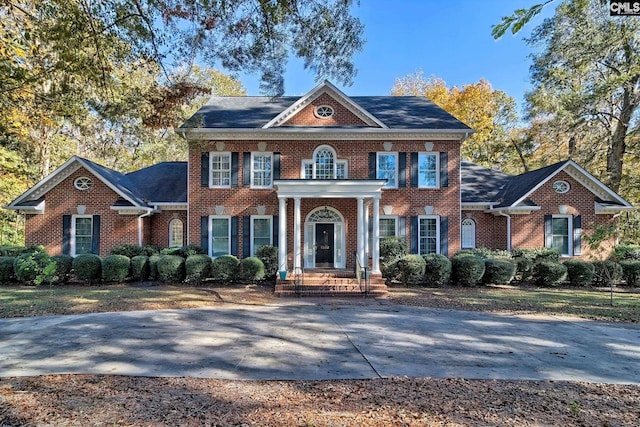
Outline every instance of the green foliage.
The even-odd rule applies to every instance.
[[[526,257],[519,256],[519,257],[512,258],[516,264],[516,273],[515,278],[518,282],[522,283],[529,279],[532,273],[533,265],[533,261]]]
[[[46,253],[40,252],[33,253],[24,253],[15,258],[14,265],[14,270],[17,280],[24,284],[32,285],[33,284],[39,285],[45,282],[52,282],[55,271],[55,263]]]
[[[405,285],[414,285],[424,282],[426,263],[422,256],[415,254],[408,254],[397,260],[397,269],[399,273],[399,277],[398,278],[401,283]]]
[[[131,263],[129,257],[122,255],[108,255],[102,259],[102,277],[105,282],[110,283],[119,283],[125,281],[129,275]]]
[[[565,265],[555,261],[543,260],[533,265],[533,279],[538,286],[552,287],[558,285],[566,279],[567,275],[567,268]]]
[[[407,255],[408,249],[406,239],[395,237],[385,237],[380,240],[380,248],[381,270],[383,277],[389,280],[394,280],[399,278],[399,273],[397,264],[398,260]]]
[[[517,267],[516,262],[508,258],[490,258],[484,260],[485,266],[485,272],[483,276],[483,283],[487,284],[504,285],[508,285],[514,279]]]
[[[8,256],[17,257],[24,254],[45,253],[46,255],[46,249],[41,245],[30,245],[26,246],[18,245],[9,245],[7,246],[0,246],[0,256]]]
[[[207,254],[195,254],[187,257],[185,261],[186,282],[198,284],[201,283],[210,276],[212,260]]]
[[[186,259],[190,256],[195,255],[205,254],[206,253],[200,246],[192,245],[181,247],[177,247],[165,248],[160,251],[160,255],[175,255],[180,256]]]
[[[452,257],[452,282],[461,286],[465,286],[469,287],[478,285],[481,281],[485,271],[485,264],[483,259],[472,254],[460,254]]]
[[[157,280],[159,277],[157,264],[161,257],[161,255],[153,255],[149,257],[149,279],[153,280]]]
[[[554,1],[555,0],[546,0],[542,3],[536,4],[527,9],[522,8],[514,11],[513,14],[502,18],[499,24],[492,26],[492,30],[491,33],[494,39],[500,39],[511,27],[511,33],[515,35],[533,18],[539,14],[544,6]]]
[[[526,258],[535,263],[541,261],[550,261],[559,262],[561,254],[557,250],[549,248],[536,248],[532,249],[526,248],[514,248],[511,253],[513,258]]]
[[[76,279],[82,282],[89,284],[97,282],[101,279],[102,262],[100,256],[93,254],[82,254],[75,257],[72,264],[73,271]]]
[[[144,281],[148,279],[150,274],[150,265],[149,256],[143,255],[139,255],[131,258],[131,276],[132,280],[137,281]],[[156,265],[156,275],[157,273],[157,263]]]
[[[640,260],[640,245],[634,244],[621,244],[615,246],[611,259],[619,262],[625,260]]]
[[[162,255],[157,263],[158,279],[167,283],[179,283],[185,280],[186,275],[185,268],[185,260],[183,257],[176,255]]]
[[[623,278],[628,286],[636,287],[640,285],[640,260],[625,260],[620,262],[620,265],[622,269],[622,274]]]
[[[580,287],[589,286],[593,279],[595,268],[592,263],[585,261],[572,259],[563,262],[567,269],[567,277],[571,286]]]
[[[452,270],[452,263],[447,257],[441,254],[429,254],[423,256],[425,263],[425,270],[424,281],[427,286],[444,286],[449,282]]]
[[[494,249],[483,247],[468,249],[464,249],[460,251],[457,255],[469,254],[474,255],[483,259],[504,258],[511,257],[511,253],[504,250]]]
[[[0,256],[0,285],[7,285],[15,279],[15,271],[14,267],[15,257]]]
[[[235,280],[239,266],[239,260],[235,256],[229,255],[223,255],[213,259],[212,264],[211,277],[215,280],[223,282],[232,282]]]
[[[593,262],[595,269],[593,281],[595,286],[612,286],[616,284],[621,280],[623,271],[621,266],[617,263],[609,260],[597,261]]]
[[[111,249],[110,254],[113,255],[122,255],[127,257],[131,259],[137,256],[150,256],[159,254],[159,251],[157,247],[150,245],[143,246],[133,245],[126,245],[118,245]]]
[[[262,245],[256,252],[255,256],[261,260],[264,265],[265,271],[265,280],[271,280],[275,279],[278,272],[278,258],[277,247],[270,245]]]
[[[54,283],[66,283],[68,280],[71,274],[73,262],[73,257],[69,255],[55,255],[50,257],[56,264],[55,276]]]
[[[263,279],[265,274],[265,269],[264,265],[260,259],[256,257],[248,257],[241,260],[239,264],[238,271],[238,279],[244,282],[253,282],[258,281]]]

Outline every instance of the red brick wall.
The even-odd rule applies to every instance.
[[[282,126],[367,126],[364,122],[340,103],[336,101],[329,95],[323,94],[283,123]],[[315,116],[315,109],[319,106],[325,105],[330,106],[335,110],[333,116],[326,118],[320,118]]]
[[[184,242],[186,246],[187,234],[187,211],[163,211],[163,212],[155,214],[151,217],[151,223],[149,228],[150,232],[147,242],[150,244],[155,245],[161,248],[169,247],[169,222],[174,219],[179,219],[183,222],[184,232]]]

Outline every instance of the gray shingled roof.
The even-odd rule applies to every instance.
[[[487,168],[468,161],[461,161],[461,201],[469,203],[476,202],[483,203],[496,202],[498,199],[497,195],[512,177],[499,171]]]
[[[511,177],[508,183],[497,196],[501,202],[499,206],[511,206],[518,200],[524,196],[540,183],[566,164],[569,161],[567,160],[532,171]]]
[[[140,170],[129,173],[126,176],[134,186],[139,195],[147,201],[153,202],[180,203],[187,203],[187,179],[188,171],[187,162],[164,162]]]
[[[180,127],[184,129],[191,128],[228,128],[242,128],[257,129],[262,127],[301,98],[288,96],[274,98],[264,97],[216,97],[212,98]],[[348,98],[356,103],[391,129],[405,129],[454,130],[471,131],[469,127],[426,98],[410,96],[355,96]]]

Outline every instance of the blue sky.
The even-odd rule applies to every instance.
[[[355,8],[355,13],[365,25],[365,37],[367,41],[362,52],[355,57],[358,73],[352,87],[339,87],[348,95],[388,95],[396,79],[421,70],[426,77],[433,75],[444,79],[449,86],[460,86],[476,82],[483,78],[489,81],[495,89],[504,91],[515,98],[521,108],[524,94],[529,88],[530,48],[523,39],[537,25],[554,12],[550,5],[520,33],[514,36],[509,33],[499,40],[494,40],[491,35],[491,26],[499,22],[502,16],[510,15],[515,9],[528,7],[537,2],[530,0],[362,0],[360,6]],[[290,61],[285,79],[285,94],[290,95],[303,95],[316,85],[312,73],[304,69],[299,61]],[[241,80],[247,89],[249,95],[259,95],[259,79],[255,76],[241,76]]]

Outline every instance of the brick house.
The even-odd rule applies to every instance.
[[[582,244],[581,234],[590,234],[594,227],[613,222],[618,214],[635,208],[571,160],[513,177],[460,159],[460,145],[474,131],[423,97],[348,96],[326,81],[303,96],[267,97],[214,97],[178,130],[189,142],[188,162],[164,162],[126,175],[76,156],[7,206],[26,215],[26,244],[42,244],[52,253],[106,253],[118,244],[173,246],[200,244],[212,257],[230,253],[242,258],[253,255],[262,244],[277,245],[279,269],[288,271],[314,268],[353,269],[356,264],[371,266],[373,275],[380,273],[379,239],[386,236],[404,236],[412,253],[440,253],[451,256],[462,248],[489,247],[497,249],[555,247],[565,256],[589,256],[588,248]]]

